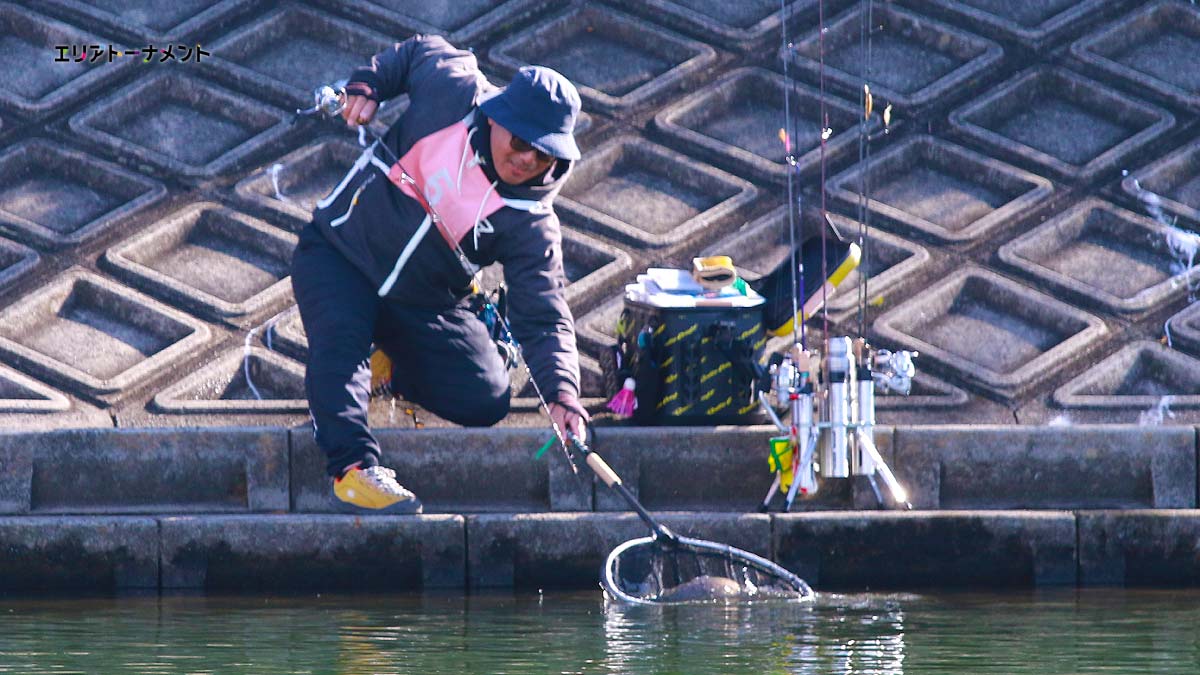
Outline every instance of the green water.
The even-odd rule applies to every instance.
[[[160,597],[72,600],[0,599],[0,673],[156,673],[485,674],[648,673],[690,675],[746,673],[883,674],[965,674],[1200,673],[1200,593],[1193,591],[1068,591],[992,594],[824,594],[813,605],[767,604],[622,608],[606,607],[600,592],[454,596]]]

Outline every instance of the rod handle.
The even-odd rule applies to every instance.
[[[586,461],[588,465],[602,481],[610,488],[616,485],[621,485],[621,480],[619,477],[598,454],[591,452],[586,455]]]

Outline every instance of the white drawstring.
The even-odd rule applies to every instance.
[[[457,189],[461,194],[461,183],[464,169],[467,165],[467,160],[468,152],[471,148],[471,138],[477,132],[477,127],[471,127],[466,138],[460,160],[460,164],[457,177],[456,184]],[[478,154],[475,152],[475,164],[478,164]]]
[[[476,214],[473,229],[473,240],[476,251],[479,249],[478,240],[480,231],[479,227],[482,221],[483,211],[487,203],[487,200],[491,193],[496,187],[499,181],[492,182],[488,189],[484,194]]]

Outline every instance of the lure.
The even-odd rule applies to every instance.
[[[637,408],[637,401],[635,393],[635,380],[631,377],[627,377],[624,381],[622,388],[607,404],[607,408],[613,412],[617,416],[625,418],[631,417]]]

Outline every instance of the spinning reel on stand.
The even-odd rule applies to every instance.
[[[838,337],[828,340],[829,353],[823,357],[819,352],[794,345],[788,353],[774,355],[769,363],[759,395],[760,404],[784,436],[773,437],[769,464],[777,475],[759,510],[767,511],[777,491],[785,493],[784,509],[789,512],[797,495],[812,496],[820,490],[818,477],[826,479],[846,478],[855,475],[867,477],[879,503],[885,502],[875,477],[881,477],[895,506],[911,509],[907,494],[875,446],[874,439],[876,387],[906,395],[911,388],[916,352],[875,350],[861,338]],[[789,410],[791,425],[782,422],[776,410]]]

